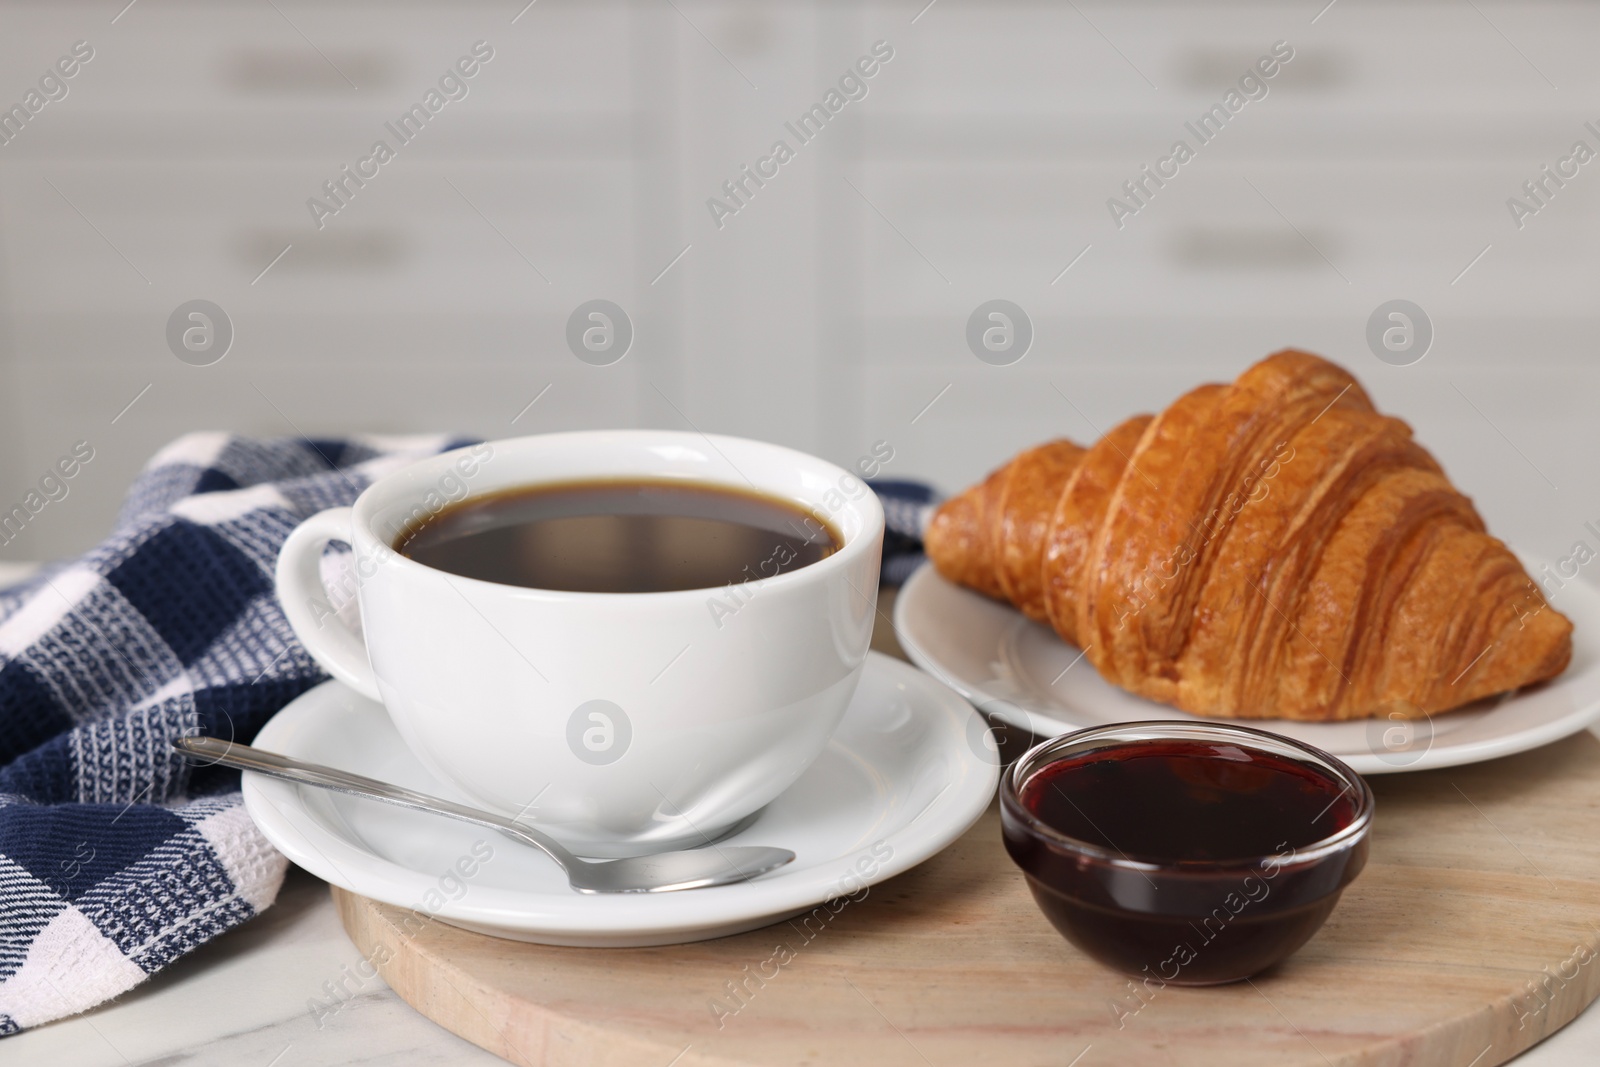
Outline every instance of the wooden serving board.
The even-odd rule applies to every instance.
[[[1003,849],[996,807],[944,853],[846,905],[821,931],[787,923],[716,941],[648,949],[555,948],[502,940],[431,922],[413,934],[399,923],[405,912],[337,889],[332,890],[347,932],[401,997],[447,1029],[521,1065],[891,1065],[955,1067],[986,1063],[1091,1067],[1160,1063],[1328,1067],[1430,1064],[1482,1067],[1503,1063],[1570,1021],[1600,993],[1600,740],[1586,732],[1542,749],[1471,767],[1371,778],[1378,805],[1370,862],[1317,937],[1286,963],[1246,983],[1211,988],[1146,990],[1088,960],[1049,927]]]

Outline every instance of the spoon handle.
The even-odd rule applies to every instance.
[[[564,867],[571,869],[580,860],[556,841],[516,820],[395,785],[314,763],[212,737],[199,736],[174,739],[172,745],[179,753],[196,762],[208,762],[260,773],[299,784],[314,786],[433,814],[442,815],[511,834],[542,850]]]

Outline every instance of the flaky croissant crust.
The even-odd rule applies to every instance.
[[[1469,498],[1459,493],[1403,421],[1381,415],[1349,372],[1315,355],[1286,349],[1247,369],[1232,385],[1204,385],[1184,395],[1158,415],[1129,418],[1086,450],[1064,439],[1030,449],[937,511],[925,536],[929,556],[943,576],[1010,603],[1078,646],[1107,680],[1135,693],[1200,715],[1323,721],[1378,716],[1416,718],[1555,677],[1570,661],[1572,624],[1548,604],[1510,550],[1487,533]]]

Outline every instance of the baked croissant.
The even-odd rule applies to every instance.
[[[1201,385],[1155,416],[1129,418],[1086,450],[1064,439],[1030,449],[937,511],[925,536],[928,555],[944,577],[1012,604],[1078,646],[1108,682],[1198,715],[1325,721],[1380,716],[1417,718],[1554,677],[1570,662],[1572,624],[1550,606],[1509,549],[1489,535],[1469,499],[1457,491],[1403,421],[1379,414],[1350,373],[1314,355],[1286,349],[1254,365],[1230,385]]]

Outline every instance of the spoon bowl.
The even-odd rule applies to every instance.
[[[173,748],[190,761],[228,766],[488,827],[540,850],[563,868],[574,891],[587,894],[668,892],[724,885],[748,880],[787,864],[796,857],[792,851],[773,847],[719,845],[708,840],[708,847],[597,862],[579,857],[547,834],[514,819],[355,774],[212,737],[175,738]]]

